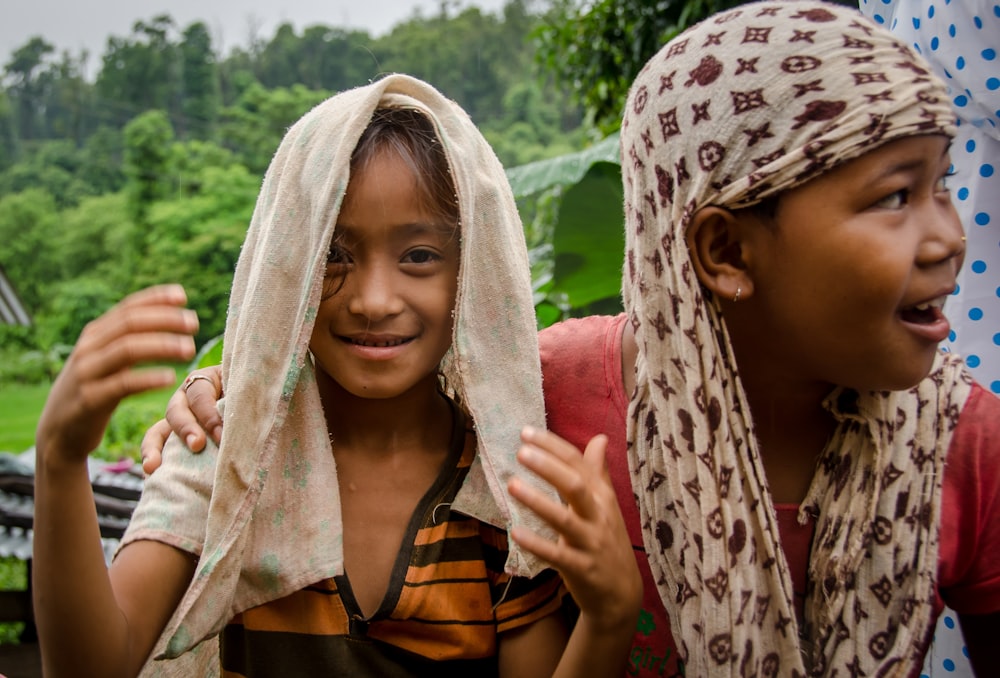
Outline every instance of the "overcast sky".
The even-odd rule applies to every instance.
[[[85,47],[90,53],[89,69],[92,73],[99,63],[109,36],[128,37],[136,20],[149,20],[159,14],[170,13],[180,31],[195,21],[203,21],[211,32],[214,44],[226,54],[233,45],[246,43],[252,32],[265,39],[272,37],[277,26],[284,22],[291,22],[300,33],[305,26],[324,24],[337,27],[367,29],[373,36],[382,35],[398,22],[412,16],[418,9],[425,17],[434,14],[440,6],[439,0],[0,0],[0,64],[7,63],[13,50],[24,45],[31,37],[39,35],[61,52],[68,49],[75,55]],[[478,6],[488,13],[497,13],[504,4],[504,0],[458,0],[458,7]]]

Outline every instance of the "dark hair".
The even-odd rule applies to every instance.
[[[441,221],[442,225],[453,225],[457,237],[459,225],[459,209],[457,193],[446,154],[430,119],[419,110],[402,108],[382,108],[375,111],[369,124],[362,134],[352,154],[350,162],[350,175],[356,176],[365,170],[370,162],[381,153],[390,152],[407,164],[414,178],[420,207]],[[344,284],[345,276],[325,277],[323,292],[324,299],[336,294]]]
[[[753,216],[765,224],[774,224],[779,206],[779,202],[781,194],[777,194],[768,197],[759,202],[752,205],[735,211],[737,213],[748,214]]]
[[[384,151],[392,151],[409,166],[415,179],[422,207],[445,222],[458,225],[459,213],[457,193],[446,155],[431,120],[423,113],[415,109],[399,108],[382,108],[375,111],[368,126],[362,134],[351,156],[351,175],[362,171],[375,156]]]

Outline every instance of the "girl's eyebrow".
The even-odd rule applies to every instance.
[[[882,168],[872,180],[879,181],[892,176],[896,174],[910,172],[920,169],[926,163],[926,159],[923,155],[910,158],[906,158]],[[951,148],[951,141],[947,145],[936,162],[941,162],[949,156]]]
[[[410,237],[424,234],[445,239],[453,237],[457,231],[457,224],[449,223],[436,219],[432,221],[417,221],[394,224],[389,227],[392,232],[393,237]],[[340,244],[349,239],[363,237],[361,234],[362,228],[352,224],[338,222],[332,235],[331,244]]]

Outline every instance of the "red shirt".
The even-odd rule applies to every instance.
[[[628,402],[621,376],[621,340],[625,315],[612,317],[598,316],[563,322],[543,331],[539,337],[548,425],[554,431],[582,449],[596,433],[609,435],[608,458],[609,470],[644,582],[644,604],[634,637],[628,674],[638,676],[681,676],[667,614],[661,602],[645,554],[637,505],[634,500],[626,453],[626,422]],[[976,383],[962,413],[950,446],[944,477],[938,580],[938,598],[961,614],[982,614],[1000,610],[1000,495],[1000,401]],[[798,606],[802,604],[813,525],[797,525],[797,505],[776,506],[782,547],[789,564]]]

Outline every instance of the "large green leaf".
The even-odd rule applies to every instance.
[[[572,307],[578,310],[603,300],[612,300],[611,308],[602,305],[602,310],[615,310],[621,307],[615,301],[619,296],[624,247],[623,192],[621,181],[620,165],[614,162],[595,162],[586,172],[563,196],[553,239],[553,246],[555,257],[554,290],[565,293]]]
[[[531,195],[556,185],[565,186],[575,184],[581,180],[593,164],[600,162],[620,163],[619,135],[615,133],[592,146],[581,151],[530,163],[508,169],[506,173],[515,197],[519,198]]]
[[[189,371],[202,368],[221,364],[222,360],[223,342],[223,335],[218,335],[205,343],[198,352],[188,367]]]

